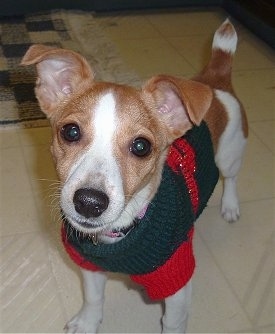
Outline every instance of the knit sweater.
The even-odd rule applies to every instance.
[[[185,285],[191,279],[195,266],[192,245],[193,229],[194,223],[207,204],[217,182],[219,174],[214,159],[213,148],[209,131],[204,121],[199,127],[195,126],[182,137],[172,143],[163,169],[161,183],[155,196],[149,205],[143,218],[136,220],[136,227],[129,232],[126,237],[113,244],[93,244],[88,237],[82,236],[65,222],[62,231],[63,242],[68,253],[77,264],[86,269],[93,270],[104,270],[129,274],[132,280],[144,286],[151,299],[163,299],[173,294]]]

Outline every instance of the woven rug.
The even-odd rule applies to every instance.
[[[62,10],[17,17],[0,18],[1,43],[0,48],[0,126],[5,127],[14,126],[35,127],[49,125],[44,115],[40,110],[34,94],[34,86],[36,74],[34,67],[23,67],[19,66],[21,60],[28,47],[35,43],[39,43],[71,49],[78,52],[85,56],[95,71],[97,76],[96,79],[136,85],[140,83],[137,75],[123,64],[113,44],[106,37],[101,27],[91,13],[75,11],[66,11]]]

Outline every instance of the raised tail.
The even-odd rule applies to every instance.
[[[214,35],[212,46],[212,54],[209,62],[197,78],[201,81],[212,86],[213,88],[222,89],[227,88],[228,90],[231,86],[231,72],[232,68],[233,56],[236,50],[238,38],[234,27],[230,21],[227,18],[222,24],[216,31]]]
[[[234,27],[229,20],[230,19],[226,19],[223,23],[217,30],[214,35],[212,46],[213,53],[220,50],[221,51],[232,55],[235,53],[237,45],[237,34]]]

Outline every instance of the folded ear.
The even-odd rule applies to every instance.
[[[58,48],[54,48],[38,44],[30,47],[21,61],[21,65],[27,65],[36,64],[38,75],[35,91],[42,110],[50,117],[52,113],[63,99],[74,93],[79,87],[91,82],[93,79],[93,73],[88,63],[82,56],[75,52],[68,50]]]
[[[153,98],[159,115],[168,128],[171,142],[180,137],[195,124],[195,125],[199,125],[209,108],[212,101],[213,95],[211,88],[208,86],[196,81],[182,79],[166,75],[161,75],[152,78],[144,86],[143,91],[147,94],[149,93]]]

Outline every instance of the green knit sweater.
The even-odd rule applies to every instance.
[[[165,263],[184,241],[188,240],[188,234],[192,228],[194,223],[205,207],[213,191],[218,179],[219,173],[214,161],[213,148],[209,131],[204,121],[199,127],[195,127],[190,130],[181,138],[175,141],[172,145],[163,169],[162,181],[155,196],[149,205],[144,218],[137,220],[137,226],[128,233],[126,237],[116,243],[94,245],[89,238],[80,235],[65,222],[63,241],[65,237],[67,242],[81,257],[106,271],[119,272],[134,275],[144,274],[152,272]]]

